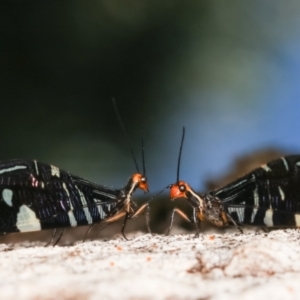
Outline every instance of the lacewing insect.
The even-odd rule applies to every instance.
[[[30,161],[18,159],[5,161],[0,162],[0,234],[5,234],[15,232],[23,232],[38,231],[46,229],[55,229],[50,243],[52,242],[56,233],[56,228],[63,228],[62,232],[55,244],[60,240],[65,227],[73,227],[86,225],[90,225],[89,231],[92,225],[98,222],[103,222],[110,223],[124,217],[124,222],[121,231],[126,240],[124,232],[126,225],[128,219],[135,217],[143,211],[138,209],[132,198],[133,192],[138,188],[148,193],[148,185],[146,176],[144,154],[144,146],[142,138],[142,150],[143,170],[142,174],[140,171],[127,135],[124,126],[116,109],[117,114],[133,156],[137,172],[130,177],[127,183],[123,188],[115,190],[91,182],[62,170],[52,165],[39,162],[35,160]]]
[[[207,193],[196,193],[187,182],[179,180],[180,163],[185,131],[184,127],[180,147],[177,170],[177,179],[176,183],[170,186],[170,199],[185,198],[192,207],[194,213],[191,219],[182,211],[176,208],[172,212],[171,220],[168,232],[169,233],[172,227],[175,212],[188,222],[195,223],[197,231],[195,236],[199,235],[201,222],[206,220],[217,226],[224,226],[229,224],[233,224],[242,232],[240,225],[248,225],[268,227],[300,227],[300,155],[294,155],[282,157],[268,163],[223,187]]]

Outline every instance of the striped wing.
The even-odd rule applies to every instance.
[[[217,197],[225,204],[234,205],[242,205],[257,208],[271,209],[275,211],[280,211],[292,213],[300,213],[300,155],[294,155],[280,158],[261,167],[228,185],[211,193],[212,196]],[[253,212],[246,210],[244,219],[249,223],[251,219],[252,213]]]
[[[1,194],[0,209],[0,232],[4,233],[18,231],[34,231],[51,228],[75,226],[91,224],[102,220],[113,214],[117,207],[117,201],[121,194],[120,190],[112,190],[102,186],[94,184],[79,177],[70,174],[53,166],[34,161],[16,160],[0,162],[0,190]]]
[[[275,210],[266,208],[249,206],[241,205],[224,205],[225,211],[230,214],[230,215],[234,220],[237,224],[256,226],[279,227],[300,227],[300,214],[296,213],[279,210]]]
[[[300,227],[300,155],[294,155],[281,158],[273,161],[259,168],[243,177],[224,187],[210,194],[221,200],[226,212],[230,214],[237,223],[249,225],[274,227],[279,226]]]

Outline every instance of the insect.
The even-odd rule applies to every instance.
[[[142,174],[139,170],[137,162],[127,136],[126,136],[132,153],[137,171],[129,179],[127,183],[123,188],[115,190],[94,183],[69,173],[51,165],[39,162],[35,160],[30,161],[17,159],[0,162],[0,233],[3,234],[14,232],[22,232],[37,231],[45,229],[55,229],[51,241],[52,242],[56,232],[56,228],[76,227],[77,226],[90,225],[90,229],[93,224],[97,222],[103,222],[110,223],[124,217],[124,221],[121,232],[126,240],[124,232],[126,225],[128,219],[135,217],[143,211],[138,209],[132,198],[134,191],[138,188],[148,193],[148,185],[146,176],[144,156],[144,144],[142,138],[142,148],[143,170]],[[63,234],[63,230],[61,234],[55,245]],[[121,124],[124,130],[124,126],[121,120]]]
[[[196,236],[199,236],[201,222],[206,220],[217,226],[225,226],[229,224],[233,224],[242,232],[240,225],[250,225],[268,227],[300,227],[300,155],[293,155],[279,158],[260,167],[242,177],[223,187],[207,193],[196,193],[189,184],[184,181],[179,180],[180,161],[185,132],[183,127],[183,131],[178,161],[177,172],[177,182],[170,186],[170,199],[185,198],[192,207],[193,211],[193,215],[190,219],[182,210],[175,208],[172,213],[170,226],[167,233],[169,233],[172,227],[175,212],[188,222],[195,223],[196,227]]]

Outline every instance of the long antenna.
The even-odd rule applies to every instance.
[[[142,157],[143,171],[143,175],[146,176],[145,160],[145,153],[144,138],[144,130],[146,122],[148,122],[149,118],[145,121],[144,122],[142,128]]]
[[[164,188],[158,192],[145,203],[146,204],[148,205],[149,203],[150,202],[154,199],[156,198],[161,194],[167,189],[171,188],[172,186],[172,184],[170,184],[168,185]]]
[[[185,128],[183,125],[182,136],[180,147],[178,159],[177,172],[177,182],[179,182],[180,165],[181,159],[182,150],[185,134]]]
[[[145,154],[144,139],[144,132],[142,132],[142,161],[143,171],[143,175],[146,176],[145,161]]]
[[[131,144],[126,130],[123,122],[119,113],[116,102],[115,98],[112,98],[112,100],[118,119],[120,124],[123,131],[132,155],[134,162],[135,165],[138,173],[140,173],[137,162],[133,149]]]

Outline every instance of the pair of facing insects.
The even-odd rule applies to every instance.
[[[93,224],[100,222],[110,223],[125,218],[121,231],[126,240],[124,232],[128,220],[136,217],[149,207],[149,203],[166,189],[170,189],[170,199],[185,198],[193,209],[193,215],[190,219],[184,212],[176,208],[173,211],[168,233],[171,229],[175,213],[195,225],[199,236],[201,222],[208,221],[217,226],[234,225],[242,232],[240,225],[248,225],[273,227],[277,226],[300,227],[300,155],[287,156],[273,161],[221,188],[205,194],[197,193],[186,182],[179,180],[180,161],[185,132],[183,128],[177,169],[177,180],[175,184],[170,184],[138,209],[132,198],[134,191],[138,188],[148,193],[148,186],[145,169],[144,154],[144,146],[142,146],[143,172],[139,171],[138,165],[133,154],[137,172],[131,176],[124,188],[115,190],[96,184],[50,165],[35,161],[15,160],[0,162],[0,233],[37,231],[45,229],[55,229],[51,241],[52,242],[56,233],[56,228],[63,228],[60,235],[55,244],[59,241],[66,227],[72,227],[90,225],[87,235]],[[149,232],[149,218],[146,218]]]

